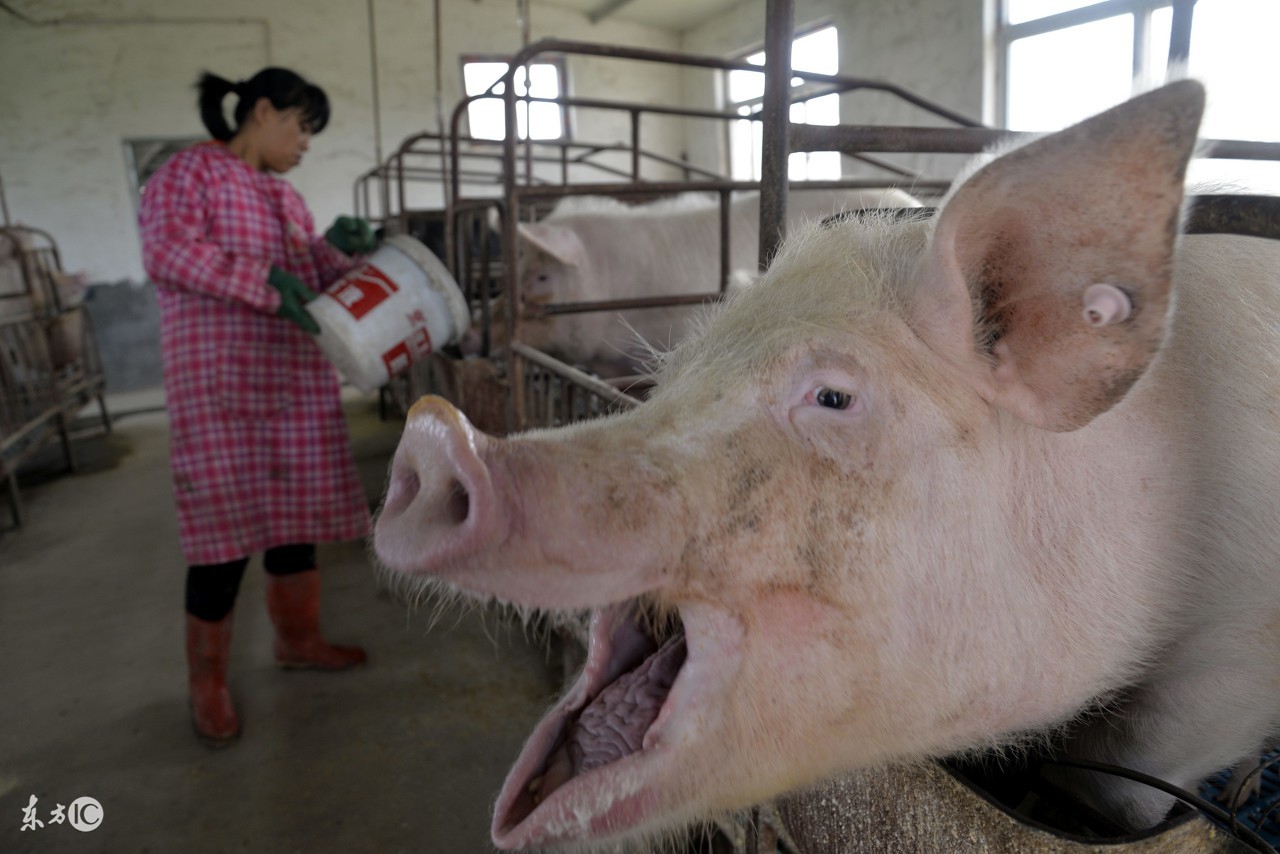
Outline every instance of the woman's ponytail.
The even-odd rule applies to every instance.
[[[202,122],[212,137],[216,140],[225,142],[231,140],[235,134],[226,119],[223,108],[223,102],[227,95],[233,92],[236,87],[231,81],[208,72],[203,72],[197,84],[199,94],[198,103]]]
[[[299,109],[305,127],[311,134],[319,133],[327,124],[330,112],[329,102],[323,89],[309,82],[291,70],[275,67],[269,67],[261,70],[252,77],[234,84],[226,79],[208,72],[203,72],[196,85],[199,93],[199,106],[202,122],[215,140],[229,142],[249,118],[250,113],[261,98],[267,98],[276,110]],[[236,128],[230,127],[223,109],[223,101],[231,92],[239,96],[233,114]]]

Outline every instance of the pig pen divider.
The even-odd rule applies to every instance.
[[[56,243],[46,231],[22,226],[0,228],[0,479],[5,482],[13,525],[19,528],[25,516],[18,483],[20,469],[49,443],[59,440],[67,470],[76,471],[74,419],[82,408],[96,400],[101,411],[102,431],[111,431],[111,421],[104,402],[105,379],[88,312],[64,293],[60,282],[65,275]]]

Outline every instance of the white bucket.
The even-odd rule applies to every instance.
[[[316,343],[347,380],[365,392],[371,392],[439,348],[460,339],[470,325],[467,302],[449,272],[428,248],[408,235],[396,235],[386,239],[364,263],[346,274],[306,307],[321,329]]]

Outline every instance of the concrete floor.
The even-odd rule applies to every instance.
[[[487,852],[491,803],[518,748],[557,690],[557,675],[541,645],[526,640],[523,630],[493,614],[448,614],[429,633],[430,609],[414,614],[382,590],[362,543],[321,546],[323,625],[331,640],[361,642],[370,654],[369,666],[342,674],[278,671],[273,665],[259,559],[250,564],[237,606],[231,684],[244,727],[241,741],[226,750],[208,750],[192,734],[186,698],[182,597],[184,574],[169,479],[166,416],[156,411],[120,418],[114,435],[79,442],[84,471],[27,486],[23,493],[29,517],[26,528],[0,532],[0,852],[125,851]],[[372,399],[355,397],[346,401],[353,440],[371,502],[379,495],[400,425],[378,422]],[[48,821],[54,808],[85,795],[102,803],[102,826],[88,833]],[[34,794],[41,829],[22,831],[23,811]],[[7,506],[0,508],[0,525],[8,525]]]

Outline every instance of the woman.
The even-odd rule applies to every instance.
[[[183,553],[188,564],[186,588],[186,644],[192,712],[196,732],[211,743],[228,743],[241,729],[226,684],[233,605],[249,556],[264,551],[268,609],[276,631],[274,655],[281,666],[344,669],[365,661],[362,648],[330,646],[318,632],[319,588],[314,543],[365,537],[369,528],[369,512],[349,445],[335,372],[310,337],[319,330],[302,305],[357,262],[350,254],[373,249],[367,223],[342,216],[323,240],[315,236],[312,218],[299,194],[278,175],[295,167],[330,116],[326,93],[290,70],[270,67],[237,84],[206,72],[198,83],[201,118],[214,139],[175,154],[146,184],[140,215],[144,263],[158,293],[167,404],[171,423],[171,458]],[[228,94],[236,94],[233,131],[222,112]]]

